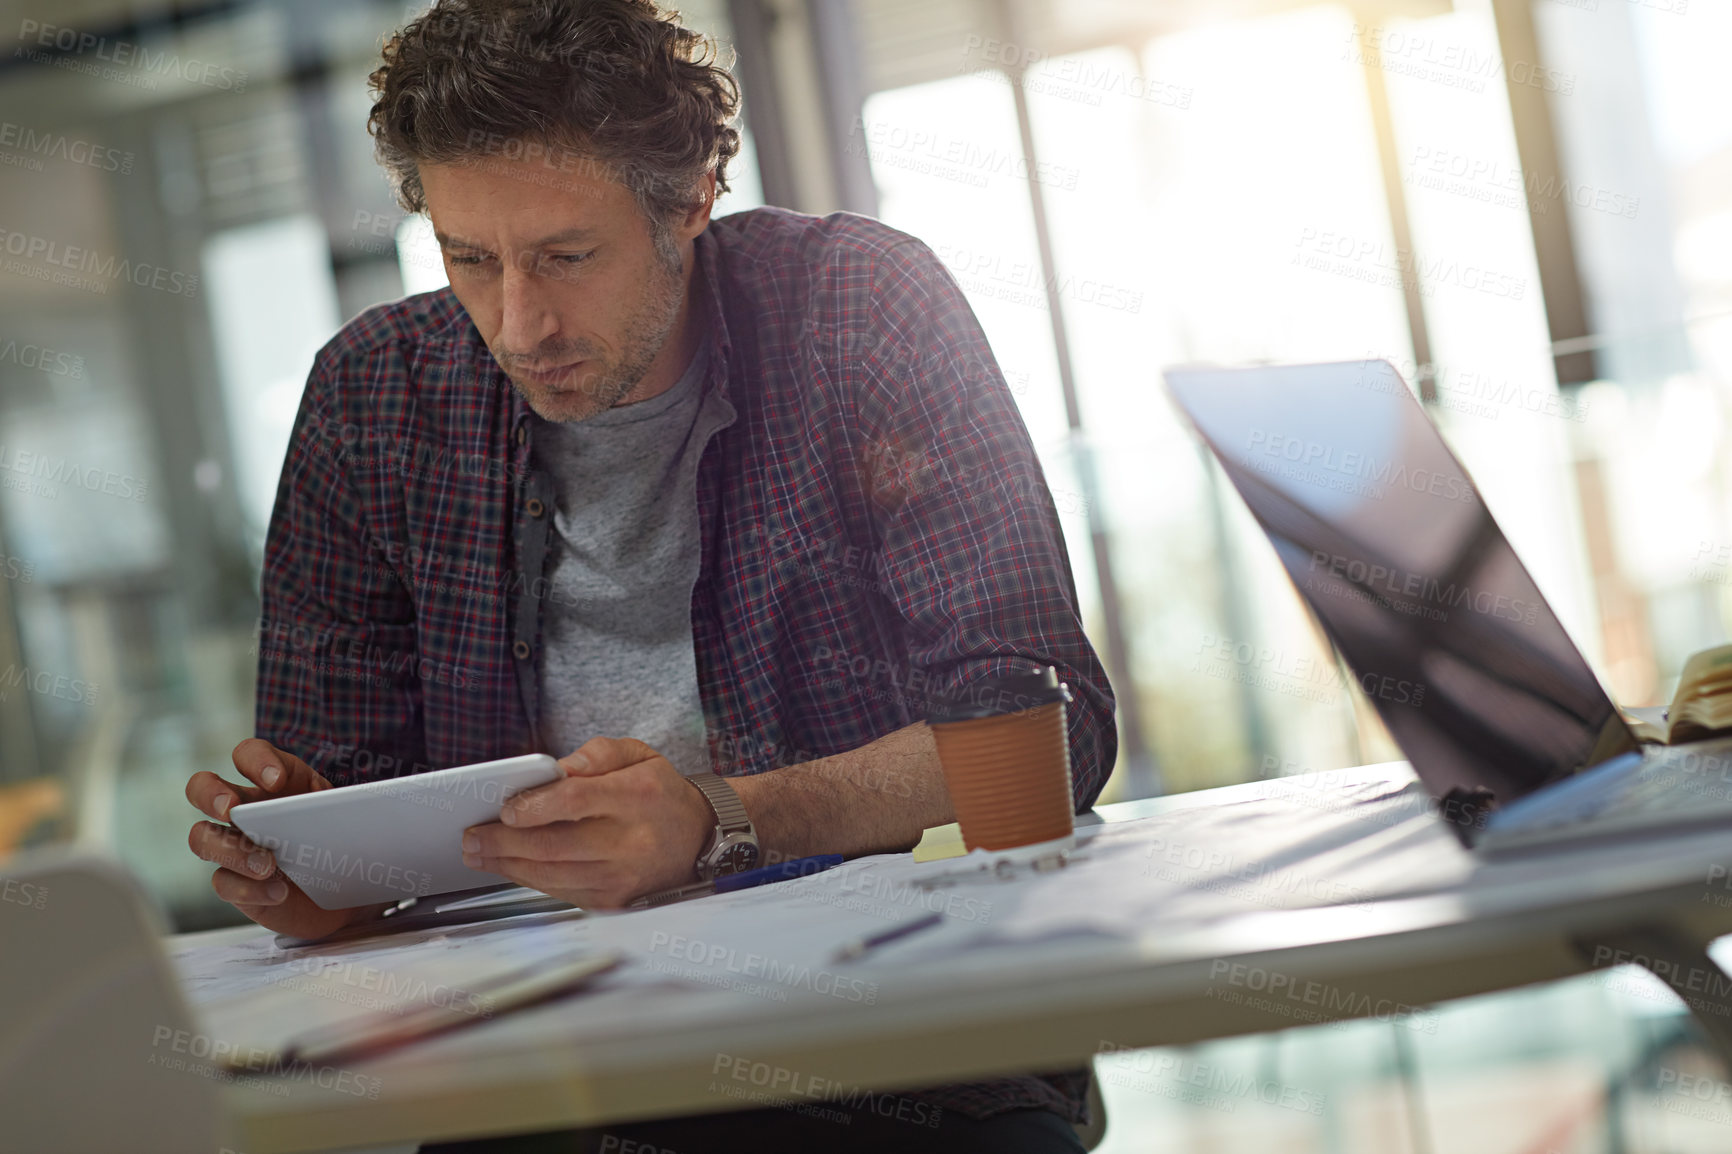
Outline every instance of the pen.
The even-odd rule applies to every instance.
[[[552,900],[545,893],[524,887],[515,886],[498,889],[436,905],[436,912],[442,913],[472,909],[478,909],[517,904],[536,904]]]
[[[574,905],[540,892],[519,887],[511,887],[443,902],[440,895],[405,899],[383,910],[377,918],[353,923],[318,939],[303,939],[284,934],[276,934],[276,947],[286,950],[316,945],[329,945],[396,932],[405,932],[526,915],[579,910]]]
[[[855,960],[880,947],[941,923],[943,915],[935,912],[845,944],[834,953],[833,961],[840,962]]]
[[[844,859],[841,854],[822,854],[791,860],[731,875],[724,875],[715,879],[713,883],[716,892],[721,893],[731,892],[774,882],[812,875],[840,865]]]
[[[380,912],[379,916],[381,919],[401,916],[415,907],[421,899],[412,896],[401,900]]]
[[[479,1021],[585,987],[597,977],[617,967],[623,959],[617,952],[604,952],[559,963],[534,965],[498,976],[473,988],[472,997],[447,1004],[427,1004],[397,1013],[389,1010],[377,1011],[359,1019],[316,1029],[293,1038],[282,1048],[285,1061],[300,1064],[316,1064],[376,1052]],[[476,1003],[486,1012],[475,1012]]]
[[[822,854],[783,862],[647,895],[632,902],[628,908],[643,909],[716,893],[733,892],[775,882],[813,875],[841,864],[845,858],[839,854]]]

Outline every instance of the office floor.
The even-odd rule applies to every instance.
[[[1407,1020],[1345,1023],[1181,1048],[1117,1053],[1096,1061],[1110,1123],[1099,1154],[1628,1154],[1721,1154],[1732,1147],[1732,1085],[1724,1068],[1705,1048],[1683,1007],[1666,988],[1641,971],[1616,970],[1526,990],[1465,1000]]]

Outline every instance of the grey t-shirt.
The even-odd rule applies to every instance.
[[[550,547],[539,692],[543,734],[561,757],[596,736],[635,737],[653,746],[684,774],[709,770],[690,619],[691,593],[702,561],[695,474],[708,438],[733,420],[731,405],[701,388],[711,354],[707,335],[679,382],[659,396],[567,424],[535,420],[533,450],[537,466],[552,475],[556,497]]]

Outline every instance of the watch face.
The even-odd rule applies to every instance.
[[[742,839],[723,846],[713,859],[716,874],[730,874],[742,872],[755,868],[758,863],[760,854],[758,845],[752,841]]]

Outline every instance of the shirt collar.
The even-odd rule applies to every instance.
[[[695,276],[701,279],[709,313],[709,338],[712,356],[706,384],[713,383],[725,400],[728,394],[731,339],[722,302],[722,253],[712,228],[706,228],[694,241]]]

